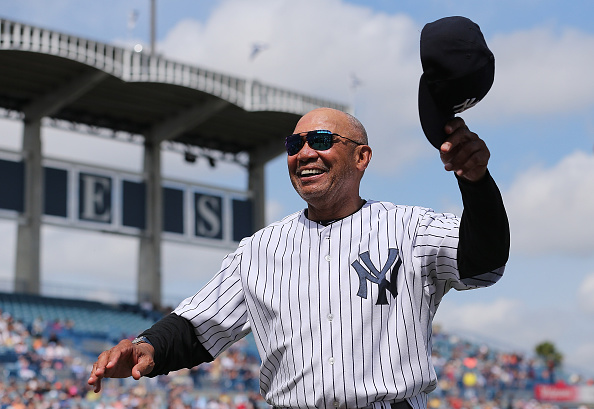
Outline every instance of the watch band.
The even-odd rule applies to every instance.
[[[138,336],[140,337],[136,337],[133,341],[132,339],[132,344],[135,344],[146,343],[152,346],[151,342],[150,342],[146,336]]]

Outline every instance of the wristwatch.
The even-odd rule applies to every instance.
[[[133,341],[132,339],[132,344],[135,344],[146,343],[152,346],[151,342],[150,342],[146,336],[138,336],[140,337],[136,337]]]

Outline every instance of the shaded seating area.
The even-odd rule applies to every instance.
[[[63,335],[67,332],[70,337],[103,339],[108,340],[118,340],[124,337],[134,336],[150,326],[161,317],[161,313],[126,304],[113,305],[94,301],[75,299],[55,298],[35,295],[14,293],[0,293],[0,310],[9,314],[16,320],[20,321],[32,329],[32,334],[41,331],[34,328],[39,323],[45,323],[43,331],[47,336],[52,332],[58,335]]]

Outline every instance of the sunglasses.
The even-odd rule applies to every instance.
[[[292,156],[296,154],[301,150],[307,140],[309,147],[317,151],[324,151],[329,149],[338,141],[333,138],[336,136],[345,139],[358,145],[365,145],[351,139],[332,132],[328,130],[313,130],[305,132],[289,135],[285,140],[285,145],[288,155]]]

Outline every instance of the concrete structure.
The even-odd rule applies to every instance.
[[[121,132],[131,135],[142,135],[144,143],[144,167],[147,190],[147,228],[140,238],[137,283],[138,301],[161,305],[161,243],[162,221],[161,174],[161,145],[166,141],[228,155],[248,154],[248,188],[252,195],[255,227],[264,226],[264,202],[265,198],[264,169],[265,163],[283,152],[283,137],[292,130],[299,116],[314,108],[326,106],[348,111],[348,106],[247,80],[234,77],[150,55],[12,21],[0,20],[0,107],[7,112],[17,112],[24,122],[23,151],[25,166],[25,212],[19,219],[14,291],[37,294],[40,290],[40,232],[43,208],[41,122],[43,118],[51,118],[91,129],[113,130],[114,137]]]

